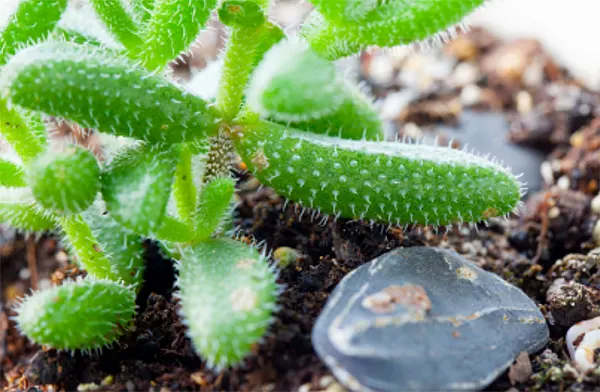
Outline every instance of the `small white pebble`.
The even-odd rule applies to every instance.
[[[418,97],[418,94],[412,90],[406,89],[399,92],[395,92],[388,95],[385,99],[382,106],[381,111],[381,115],[384,120],[392,120],[396,119],[405,108],[413,101]]]
[[[554,219],[560,216],[560,209],[557,207],[553,207],[549,210],[548,214],[548,218],[550,219]]]
[[[550,185],[554,183],[554,179],[553,170],[551,163],[547,161],[545,161],[541,164],[540,169],[540,173],[543,179],[546,184]]]
[[[576,368],[583,372],[596,368],[599,364],[594,363],[594,353],[596,349],[600,348],[600,316],[595,318],[577,323],[570,328],[566,335],[567,348]],[[578,345],[574,344],[578,340],[580,340]],[[583,335],[582,339],[579,338]]]
[[[592,234],[592,236],[594,240],[597,245],[600,245],[600,220],[598,220],[595,225]]]
[[[381,85],[386,84],[392,80],[394,73],[393,63],[388,56],[380,54],[374,57],[371,61],[369,68],[369,74],[368,76],[374,84],[379,84]]]
[[[58,251],[55,256],[56,260],[60,263],[64,263],[64,264],[68,263],[68,255],[63,251]]]
[[[516,102],[517,110],[522,114],[526,114],[532,110],[533,106],[533,98],[529,92],[523,90],[516,94]]]
[[[467,85],[474,84],[480,79],[480,72],[478,67],[474,64],[470,62],[462,62],[456,66],[451,79],[452,84],[457,87],[463,87]]]
[[[414,123],[410,122],[405,124],[403,129],[404,133],[405,136],[414,139],[419,139],[423,136],[423,132],[419,126]]]
[[[471,106],[477,104],[481,99],[482,95],[482,91],[480,87],[474,84],[470,84],[466,86],[461,90],[460,99],[464,106]]]
[[[599,194],[593,198],[591,202],[591,209],[594,214],[600,214],[600,194]]]
[[[558,179],[557,184],[557,186],[562,189],[564,190],[568,190],[570,186],[570,181],[568,177],[566,176],[562,176]]]

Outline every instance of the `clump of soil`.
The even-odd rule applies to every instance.
[[[172,295],[175,272],[172,261],[163,257],[155,244],[146,243],[146,282],[137,299],[139,310],[134,330],[112,347],[91,356],[39,348],[20,336],[10,318],[15,298],[23,295],[32,287],[41,288],[84,273],[71,265],[54,237],[43,237],[36,241],[0,231],[0,259],[2,291],[2,312],[0,316],[2,387],[6,391],[45,390],[109,390],[113,391],[238,390],[245,391],[322,390],[338,388],[330,372],[316,356],[311,346],[310,331],[334,286],[351,270],[393,248],[423,245],[451,248],[524,290],[545,311],[552,338],[545,351],[529,357],[524,355],[488,390],[525,389],[551,391],[565,390],[592,391],[598,388],[600,376],[583,377],[571,366],[564,342],[564,332],[572,323],[598,315],[600,298],[600,250],[590,251],[600,244],[600,199],[596,201],[600,179],[600,97],[577,83],[545,54],[540,45],[528,40],[505,44],[480,29],[464,35],[443,50],[461,61],[475,64],[483,76],[472,83],[482,92],[475,106],[480,110],[502,109],[513,122],[513,142],[533,144],[548,153],[547,165],[541,169],[547,187],[529,197],[521,215],[474,228],[454,227],[444,234],[429,227],[396,228],[342,220],[312,218],[299,206],[285,201],[248,174],[238,174],[240,203],[234,219],[244,240],[262,242],[270,250],[289,246],[301,255],[298,261],[282,270],[278,281],[286,287],[279,300],[280,308],[266,338],[240,367],[213,373],[195,353],[177,314],[178,302]],[[408,120],[421,127],[431,123],[456,121],[456,111],[446,111],[449,103],[461,93],[461,88],[445,86],[440,93],[426,92],[397,116],[398,125]],[[376,85],[372,91],[384,100],[390,91],[403,87],[393,83]],[[362,57],[363,76],[369,81],[371,55]],[[519,59],[512,64],[496,60],[507,57]],[[575,306],[565,309],[565,301],[575,302]],[[523,104],[523,92],[532,99]],[[399,126],[399,135],[408,130]]]

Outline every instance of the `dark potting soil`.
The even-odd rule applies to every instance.
[[[342,391],[322,362],[315,356],[309,334],[333,287],[351,270],[393,248],[422,245],[452,248],[474,262],[524,290],[540,307],[550,324],[551,340],[546,349],[532,356],[523,355],[487,390],[600,391],[600,378],[582,377],[572,368],[564,341],[566,329],[574,323],[600,315],[600,256],[589,252],[600,244],[600,233],[594,233],[600,213],[591,201],[600,191],[600,97],[582,87],[551,60],[537,43],[525,40],[504,44],[483,30],[473,30],[443,48],[462,63],[472,63],[481,75],[471,82],[480,90],[479,100],[468,107],[477,110],[501,110],[512,123],[508,138],[514,143],[532,146],[547,156],[542,168],[541,189],[531,192],[520,215],[471,229],[454,227],[447,233],[419,227],[403,229],[342,220],[311,220],[310,212],[285,201],[268,188],[260,188],[258,182],[248,174],[239,174],[240,203],[234,220],[240,229],[241,240],[261,243],[271,251],[283,246],[295,249],[300,255],[299,261],[282,270],[278,281],[286,287],[279,300],[280,309],[264,341],[240,367],[216,373],[206,368],[194,351],[177,314],[179,305],[172,295],[175,274],[171,260],[163,258],[155,244],[147,243],[145,284],[138,297],[139,310],[134,330],[115,345],[91,356],[46,350],[28,342],[15,328],[10,307],[34,285],[40,288],[86,273],[72,266],[54,237],[42,237],[36,241],[0,231],[1,302],[0,327],[1,386],[6,391],[67,390],[153,391],[200,390],[286,391]],[[400,136],[414,137],[416,125],[423,134],[428,124],[461,122],[454,106],[462,89],[437,83],[431,91],[419,91],[420,97],[394,118]],[[393,79],[373,85],[373,94],[385,100],[392,91],[412,88]],[[375,52],[361,57],[362,78],[372,80]],[[535,65],[542,77],[526,83],[520,78]],[[561,279],[577,283],[577,293],[561,289]],[[413,71],[414,60],[410,66],[396,63],[394,73]],[[519,61],[499,61],[504,57]]]

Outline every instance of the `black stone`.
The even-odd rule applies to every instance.
[[[543,316],[533,301],[520,290],[492,274],[481,269],[454,252],[438,248],[414,247],[395,250],[379,257],[353,271],[342,280],[331,295],[312,332],[313,345],[320,358],[325,362],[342,384],[351,389],[364,391],[449,390],[475,390],[486,387],[509,366],[520,352],[527,351],[531,353],[542,349],[548,340],[549,332]]]

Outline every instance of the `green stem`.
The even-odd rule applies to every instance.
[[[59,222],[71,246],[77,255],[82,266],[90,274],[97,278],[104,278],[116,281],[120,280],[117,274],[113,271],[112,266],[99,244],[90,227],[85,221],[81,215],[71,215],[69,216],[63,216],[59,218]]]
[[[6,101],[0,98],[0,132],[6,140],[14,149],[24,163],[28,163],[45,150],[47,144],[45,127],[39,116],[19,111],[14,108],[9,108]]]
[[[257,28],[236,27],[232,29],[224,61],[223,72],[217,97],[217,107],[226,120],[232,120],[239,113],[247,83],[253,69],[267,50],[285,36],[280,28],[270,23],[267,23]]]
[[[178,165],[176,171],[173,187],[173,192],[179,217],[189,224],[193,224],[196,207],[196,188],[193,181],[192,164],[192,154],[189,147],[187,145],[183,145]]]
[[[142,46],[143,42],[139,35],[139,28],[137,22],[124,6],[122,0],[92,0],[91,2],[94,8],[111,33],[121,42],[129,52],[135,53]]]

